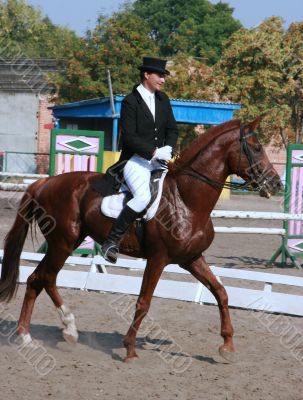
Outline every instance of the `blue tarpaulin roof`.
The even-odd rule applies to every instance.
[[[112,119],[113,123],[112,132],[112,150],[117,151],[118,125],[118,121],[120,117],[121,105],[124,95],[115,95],[114,99],[115,115],[113,115],[111,103],[109,97],[93,99],[57,106],[49,107],[53,112],[55,118],[60,126],[60,119],[87,118]],[[194,124],[208,124],[210,125],[219,124],[232,119],[234,110],[241,109],[240,104],[213,102],[209,102],[190,100],[171,99],[171,103],[174,115],[177,123]]]
[[[175,118],[178,123],[201,124],[218,124],[226,121],[232,119],[234,110],[241,108],[239,104],[228,103],[210,102],[188,100],[172,99],[171,102],[172,107]],[[59,119],[62,118],[113,118],[111,106],[109,97],[95,99],[85,100],[79,102],[50,107],[53,111],[54,117]],[[120,95],[115,95],[114,99],[116,118],[120,118],[121,104],[124,96]]]

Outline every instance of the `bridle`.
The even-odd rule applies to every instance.
[[[236,190],[244,190],[254,191],[258,192],[262,190],[266,190],[266,186],[269,180],[267,174],[271,167],[270,167],[263,171],[260,171],[258,167],[259,163],[255,158],[250,146],[247,142],[247,139],[252,136],[256,136],[256,132],[250,132],[245,135],[244,128],[241,124],[240,127],[240,152],[237,169],[237,175],[240,176],[240,166],[243,153],[246,156],[249,163],[249,168],[251,179],[243,183],[231,182],[220,182],[208,177],[207,176],[196,171],[191,167],[185,169],[180,172],[191,176],[201,181],[210,185],[221,189],[224,188]],[[253,188],[252,183],[256,183]]]

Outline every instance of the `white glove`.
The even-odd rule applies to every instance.
[[[169,161],[172,157],[172,147],[170,146],[163,146],[165,147],[157,148],[154,154],[153,159],[163,160],[165,161]]]

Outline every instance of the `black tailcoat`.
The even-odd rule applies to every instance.
[[[174,149],[178,136],[177,126],[173,114],[169,99],[165,93],[160,91],[155,93],[155,120],[147,105],[137,90],[135,86],[132,92],[124,98],[122,102],[120,122],[122,145],[122,152],[119,161],[108,169],[103,179],[93,183],[92,187],[104,196],[110,195],[117,192],[123,179],[123,169],[126,162],[135,154],[136,154],[150,161],[157,147],[168,145]]]
[[[178,136],[178,132],[169,99],[164,92],[155,92],[155,120],[144,100],[136,89],[137,85],[133,90],[133,92],[125,97],[122,103],[120,124],[121,124],[122,151],[120,161],[129,160],[135,153],[149,161],[152,157],[155,149],[163,146],[168,145],[174,148],[176,144]]]

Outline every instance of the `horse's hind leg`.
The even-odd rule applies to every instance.
[[[43,288],[43,281],[39,277],[41,261],[37,268],[35,270],[29,277],[27,280],[27,283],[25,295],[18,324],[17,332],[21,341],[25,344],[30,343],[32,339],[31,338],[29,331],[31,317],[35,301],[38,296],[41,292]]]
[[[26,291],[22,307],[17,331],[22,341],[26,343],[31,341],[31,337],[29,332],[30,322],[35,302],[36,299],[44,287],[51,297],[61,316],[62,322],[70,317],[70,312],[63,304],[62,299],[56,289],[56,278],[70,252],[50,245],[46,254],[32,274],[28,277]]]
[[[224,286],[220,283],[212,272],[209,266],[206,262],[203,256],[193,262],[188,266],[181,265],[181,267],[189,271],[191,274],[208,288],[217,300],[220,313],[221,325],[221,335],[224,339],[224,343],[219,348],[219,352],[221,356],[230,361],[232,361],[235,350],[233,343],[233,329],[229,312],[228,303],[228,297]]]

